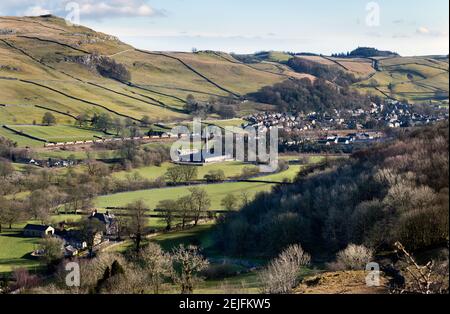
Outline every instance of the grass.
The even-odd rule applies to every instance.
[[[19,147],[29,147],[34,148],[43,147],[45,143],[36,140],[30,139],[26,137],[19,135],[18,135],[13,132],[2,127],[0,127],[0,136],[4,137],[14,142],[16,142]]]
[[[52,142],[70,142],[77,141],[94,140],[97,138],[94,136],[101,137],[105,137],[104,133],[92,130],[78,128],[74,126],[62,125],[49,126],[27,125],[10,125],[9,127],[17,131],[23,132],[23,133]]]
[[[138,174],[146,179],[153,180],[160,177],[164,177],[166,173],[169,168],[175,166],[171,163],[163,163],[160,167],[156,166],[151,166],[139,168],[128,172],[126,171],[117,172],[113,174],[113,177],[121,180],[125,179],[129,176],[133,176],[134,174]],[[198,179],[203,179],[206,174],[210,171],[217,170],[223,170],[227,178],[231,178],[240,175],[245,167],[252,166],[239,162],[228,162],[224,163],[211,164],[202,166],[196,166],[198,170]]]
[[[377,84],[379,89],[388,94],[392,93],[393,97],[399,99],[406,99],[411,102],[422,102],[432,100],[438,100],[435,96],[436,91],[448,91],[448,81],[449,77],[448,68],[448,63],[436,60],[432,63],[429,58],[421,57],[409,57],[403,58],[399,57],[380,61],[381,72],[377,72],[369,79],[355,84],[354,86],[361,91],[381,95],[377,90],[369,85],[373,83]],[[393,90],[388,90],[390,85]]]
[[[205,224],[199,225],[190,229],[185,230],[177,232],[170,233],[166,233],[152,238],[152,242],[155,242],[161,246],[164,250],[169,251],[178,246],[182,244],[186,246],[191,244],[201,246],[204,250],[211,246],[212,242],[211,236],[211,232],[214,226],[213,222]]]
[[[87,153],[89,152],[91,158],[100,159],[105,159],[114,158],[118,157],[118,151],[116,150],[75,150],[74,151],[70,150],[65,150],[59,149],[61,150],[44,150],[36,152],[37,159],[57,158],[64,159],[69,157],[73,157],[78,160],[82,160],[87,159]]]
[[[11,272],[14,268],[23,267],[28,269],[37,268],[40,264],[38,260],[31,258],[29,254],[36,249],[39,243],[40,238],[28,238],[22,237],[19,230],[4,230],[0,235],[0,273],[6,273]]]
[[[120,207],[141,199],[149,209],[155,209],[158,203],[163,200],[178,198],[189,195],[189,187],[183,186],[184,187],[167,188],[120,193],[116,194],[98,197],[95,201],[95,205],[100,208],[113,207]],[[197,187],[205,189],[211,200],[211,209],[216,210],[222,208],[221,201],[226,195],[231,194],[238,196],[244,191],[248,192],[253,198],[258,192],[269,191],[273,185],[261,183],[238,183],[227,183],[203,185],[195,186]]]
[[[275,182],[282,182],[286,179],[290,181],[294,180],[303,167],[304,166],[298,165],[290,165],[288,169],[285,171],[273,174],[270,174],[261,178],[250,179],[253,180],[265,180]]]
[[[213,280],[209,280],[201,282],[194,290],[194,294],[227,294],[231,293],[248,294],[259,294],[262,284],[259,277],[259,273],[254,271],[254,272],[247,273],[223,279]]]

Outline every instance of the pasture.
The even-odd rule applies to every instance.
[[[101,196],[95,199],[94,203],[96,207],[100,208],[113,207],[122,207],[135,201],[142,200],[149,209],[155,209],[159,202],[163,200],[180,198],[189,195],[189,186],[183,186],[181,187],[171,187],[158,189],[127,192],[104,196]],[[216,210],[222,208],[221,203],[222,199],[228,194],[232,194],[239,197],[243,191],[249,193],[250,197],[254,197],[258,192],[269,191],[273,185],[261,183],[240,183],[226,183],[202,185],[197,185],[195,186],[206,190],[211,200],[211,209]]]
[[[99,138],[97,137],[106,137],[104,133],[93,130],[79,128],[74,126],[66,125],[45,126],[35,125],[10,125],[9,127],[15,130],[23,133],[29,135],[52,142],[70,142],[77,141],[94,140]]]

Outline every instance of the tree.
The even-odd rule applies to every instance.
[[[148,115],[144,115],[141,120],[141,125],[144,127],[148,127],[152,123],[151,119]]]
[[[361,245],[360,246],[352,244],[350,244],[345,250],[341,251],[337,254],[337,262],[343,269],[352,270],[364,270],[367,264],[371,262],[373,257],[373,251]]]
[[[107,113],[102,113],[98,115],[96,114],[95,114],[92,120],[92,124],[94,128],[103,132],[107,132],[108,130],[112,125],[112,120],[111,116]]]
[[[147,222],[146,215],[147,210],[143,201],[139,200],[126,206],[127,212],[129,216],[128,224],[127,228],[129,233],[135,244],[135,250],[138,254],[141,248],[140,247],[143,235],[144,235],[146,223]]]
[[[43,223],[48,220],[51,212],[51,198],[52,196],[48,194],[46,190],[39,189],[34,191],[33,191],[29,197],[29,207],[34,218],[39,220]]]
[[[221,204],[225,209],[229,211],[233,211],[237,209],[238,203],[238,199],[235,195],[230,193],[231,194],[228,194],[222,199]]]
[[[5,159],[1,158],[0,159],[0,177],[5,178],[11,175],[14,171],[14,167],[13,167],[11,162]]]
[[[162,220],[165,222],[166,226],[166,230],[169,231],[172,229],[174,221],[175,221],[175,215],[177,211],[178,204],[177,201],[173,200],[162,200],[164,201],[160,201],[157,207],[160,210],[163,217]]]
[[[64,241],[58,238],[48,237],[41,240],[40,245],[40,249],[43,253],[42,252],[41,258],[51,270],[63,257],[64,255],[63,249],[64,245]]]
[[[204,179],[208,182],[220,182],[224,181],[226,177],[224,171],[220,169],[216,170],[210,170],[204,177]]]
[[[181,197],[181,198],[177,200],[177,207],[179,210],[181,217],[181,226],[183,230],[190,219],[192,219],[194,211],[193,205],[192,203],[191,196],[189,195],[187,196]]]
[[[46,112],[43,117],[42,120],[42,124],[49,126],[54,124],[56,123],[56,119],[54,115],[50,112]]]
[[[198,175],[198,168],[194,166],[178,165],[169,168],[166,173],[166,178],[171,182],[176,183],[187,182],[185,183],[192,181],[196,179]]]
[[[261,281],[263,284],[263,293],[276,294],[287,294],[291,292],[294,287],[298,284],[298,277],[301,267],[309,265],[311,258],[309,254],[304,252],[300,245],[291,245],[286,249],[274,260],[268,266],[261,274]]]
[[[160,246],[154,243],[150,243],[150,244],[141,250],[139,257],[143,262],[145,271],[148,276],[152,286],[155,294],[159,293],[161,284],[163,283],[165,277],[167,277],[171,275],[173,271],[172,266],[172,259],[170,254],[166,253],[162,250]]]
[[[87,218],[82,220],[81,220],[78,226],[80,232],[81,238],[80,240],[85,241],[87,245],[87,248],[89,252],[89,256],[93,256],[93,249],[95,244],[95,240],[98,234],[103,234],[105,231],[105,224],[97,219]]]
[[[209,264],[209,262],[201,256],[197,247],[193,246],[185,247],[184,245],[180,245],[179,247],[174,250],[172,256],[174,264],[175,271],[173,275],[174,282],[180,285],[182,295],[183,294],[192,294],[194,289],[195,284],[199,281],[198,273],[207,268]]]
[[[248,206],[250,203],[250,194],[246,191],[242,191],[240,196],[242,204],[242,207]]]
[[[80,127],[87,127],[88,123],[90,118],[88,113],[85,112],[80,114],[76,117],[76,122],[74,123]]]
[[[124,124],[121,118],[116,117],[113,122],[113,128],[116,133],[116,136],[123,135],[124,131]]]
[[[206,190],[198,188],[191,188],[189,190],[191,194],[191,201],[193,210],[194,218],[194,225],[197,225],[202,213],[206,213],[211,205],[211,201],[206,191]]]
[[[394,244],[397,254],[402,257],[402,262],[404,265],[400,271],[398,272],[405,275],[402,277],[406,279],[402,287],[391,287],[391,293],[408,294],[448,294],[449,284],[449,272],[448,253],[444,260],[440,263],[434,260],[429,262],[425,265],[420,265],[416,260],[405,248],[399,241]]]

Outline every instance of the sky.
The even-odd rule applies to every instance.
[[[79,23],[99,31],[117,36],[123,41],[138,48],[159,51],[190,51],[194,48],[201,50],[214,50],[239,53],[249,53],[268,50],[329,54],[349,51],[362,46],[375,47],[379,49],[395,51],[405,56],[418,55],[449,54],[449,0],[380,0],[376,1],[358,0],[335,1],[331,0],[138,0],[23,0],[6,1],[0,0],[0,15],[9,16],[37,15],[50,13],[69,19],[79,17]]]

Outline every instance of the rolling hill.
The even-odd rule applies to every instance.
[[[217,98],[233,97],[239,99],[262,88],[290,79],[316,78],[309,74],[296,72],[286,64],[292,55],[280,52],[259,53],[254,55],[251,62],[246,62],[242,57],[214,51],[204,51],[193,53],[144,51],[130,46],[113,36],[97,32],[82,26],[68,26],[63,19],[53,16],[35,17],[0,17],[0,126],[6,125],[14,130],[31,130],[34,135],[39,127],[31,127],[40,123],[45,112],[53,112],[57,124],[48,136],[59,139],[84,140],[98,134],[84,130],[74,130],[73,126],[79,114],[109,113],[113,118],[130,119],[137,124],[146,115],[154,122],[172,122],[189,120],[190,116],[183,109],[186,97],[191,93],[197,100],[206,101],[212,97]],[[355,75],[359,80],[353,87],[360,91],[415,102],[430,100],[448,101],[448,57],[435,57],[339,58],[320,56],[302,55],[297,57],[340,68]],[[21,145],[33,147],[43,144],[2,128],[0,135],[13,139]],[[238,111],[238,115],[268,108],[260,104],[245,101]],[[126,74],[123,78],[104,70],[105,63],[108,70],[118,69]]]
[[[230,55],[213,52],[202,52],[194,54],[167,52],[150,52],[136,49],[121,42],[115,37],[100,33],[81,26],[67,26],[63,19],[51,16],[18,18],[14,17],[0,17],[0,104],[0,125],[22,125],[39,123],[45,111],[53,111],[58,124],[73,124],[77,115],[83,112],[106,112],[116,117],[127,118],[137,121],[148,115],[154,122],[162,122],[184,120],[190,117],[183,112],[184,101],[189,93],[201,100],[217,97],[239,96],[257,90],[261,87],[279,82],[291,76],[300,76],[292,70],[275,65],[270,65],[260,68],[247,66],[233,59]],[[103,76],[96,70],[93,56],[101,56],[125,66],[132,76],[127,82]]]
[[[253,66],[273,62],[284,64],[292,58],[299,58],[323,65],[340,68],[343,71],[354,74],[359,81],[353,85],[355,89],[363,93],[369,93],[398,100],[406,100],[412,103],[420,103],[430,101],[439,102],[448,104],[449,80],[449,60],[448,56],[429,56],[403,57],[396,55],[378,57],[363,57],[359,56],[339,57],[331,57],[320,55],[305,54],[297,55],[291,55],[284,53],[268,52],[266,53],[259,53],[242,59],[251,60]]]

